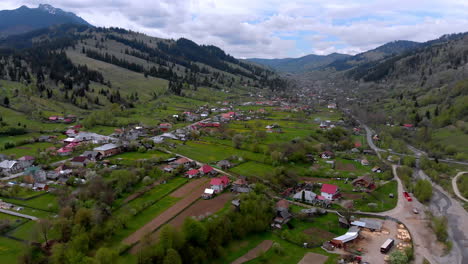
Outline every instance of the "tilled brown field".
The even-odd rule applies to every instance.
[[[183,199],[178,202],[168,209],[156,217],[151,221],[123,240],[123,243],[130,245],[137,243],[145,234],[150,233],[157,229],[177,215],[194,202],[199,199],[205,188],[209,186],[209,179],[205,178],[200,178],[189,183],[182,187],[181,189],[185,189],[184,192],[178,192],[180,189],[176,191],[170,196],[173,196],[177,192],[179,193],[176,195],[186,194]],[[188,184],[191,187],[187,188]]]
[[[176,190],[170,194],[171,197],[182,198],[189,194],[193,192],[194,188],[198,187],[199,186],[204,182],[206,182],[210,180],[206,178],[199,178],[194,180],[193,180],[186,184],[180,188]],[[203,193],[203,190],[199,195],[200,197]]]
[[[218,211],[222,209],[226,203],[230,201],[234,197],[234,193],[226,193],[219,195],[212,199],[208,200],[199,200],[193,204],[181,213],[167,223],[176,228],[180,228],[187,217],[205,217]],[[151,241],[156,242],[158,238],[161,229],[154,232],[151,236]],[[138,253],[139,245],[135,245],[130,252],[134,254]]]
[[[224,207],[224,205],[234,197],[233,193],[224,193],[212,199],[208,200],[199,200],[193,204],[168,223],[177,228],[183,225],[184,220],[188,217],[192,217],[203,218],[220,210]]]

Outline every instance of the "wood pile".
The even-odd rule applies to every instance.
[[[397,231],[398,232],[397,237],[398,239],[406,242],[410,242],[411,241],[411,237],[407,229],[403,228],[398,228]]]
[[[397,247],[398,250],[403,251],[407,248],[411,248],[413,246],[409,243],[400,243],[402,242],[398,243],[396,247]]]

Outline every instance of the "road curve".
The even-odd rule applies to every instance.
[[[452,180],[452,185],[454,192],[455,193],[457,197],[466,202],[468,202],[468,199],[462,196],[459,190],[457,182],[458,178],[459,177],[464,174],[468,173],[468,171],[463,171],[465,172],[459,172]]]

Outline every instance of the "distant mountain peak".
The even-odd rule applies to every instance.
[[[25,33],[34,30],[62,24],[71,24],[86,25],[91,26],[88,22],[71,12],[64,11],[49,4],[39,4],[38,8],[30,8],[24,5],[14,10],[4,10],[0,11],[0,38],[11,35],[15,35]]]
[[[51,14],[55,14],[58,12],[56,11],[61,11],[60,9],[56,8],[51,5],[47,4],[39,4],[38,9],[45,11]]]

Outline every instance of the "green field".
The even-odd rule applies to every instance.
[[[270,232],[266,232],[260,234],[249,236],[248,238],[238,241],[231,242],[226,249],[226,255],[219,259],[211,261],[212,264],[230,263],[234,261],[245,254],[250,250],[254,248],[264,240],[271,240],[280,245],[283,250],[283,254],[276,254],[272,248],[259,257],[245,263],[266,263],[283,264],[298,263],[308,251],[329,256],[326,264],[336,263],[339,255],[327,253],[321,249],[317,248],[311,249],[307,249],[288,242],[282,239],[278,236]]]
[[[210,163],[225,159],[229,157],[234,155],[239,157],[243,157],[255,161],[262,162],[265,160],[265,156],[262,154],[250,152],[245,150],[235,149],[232,147],[225,146],[206,142],[196,142],[190,141],[183,145],[178,145],[175,151],[176,152],[189,157],[193,159],[208,163]]]
[[[43,210],[51,211],[55,211],[58,210],[58,204],[57,197],[51,193],[47,193],[47,194],[28,200],[22,200],[3,198],[3,200],[22,206],[26,206]]]
[[[131,216],[127,222],[127,228],[118,230],[112,237],[111,242],[114,245],[121,242],[125,238],[140,228],[168,208],[181,199],[168,196],[166,196],[187,182],[187,179],[183,178],[176,178],[171,180],[166,184],[158,185],[150,191],[130,202],[116,211],[115,215],[121,214],[125,214],[131,210],[131,208],[144,208],[146,204],[151,204],[149,206],[135,216]]]
[[[264,176],[266,172],[267,173],[271,172],[275,169],[274,168],[273,166],[253,161],[249,161],[241,164],[230,169],[230,171],[231,171],[240,175],[249,177],[250,176],[256,177],[259,176]]]
[[[18,258],[23,250],[23,243],[19,242],[15,240],[4,237],[0,237],[0,263],[4,263],[6,264],[13,263],[17,263],[18,259]]]
[[[26,220],[26,219],[11,215],[3,213],[0,213],[0,220],[8,220],[10,224],[10,225],[13,229],[14,227],[19,225],[28,220]]]
[[[51,143],[45,142],[41,142],[37,143],[27,144],[1,151],[2,154],[15,156],[13,157],[18,158],[19,158],[23,156],[30,155],[28,156],[38,157],[40,153],[41,152],[42,152],[46,149],[53,146],[58,146]]]
[[[361,199],[354,201],[354,208],[357,210],[369,212],[381,212],[386,211],[392,209],[396,206],[398,198],[396,198],[397,194],[397,181],[393,180],[379,187],[372,192],[366,195]],[[377,207],[369,207],[368,204],[373,203],[377,204]],[[390,198],[389,195],[391,193],[395,194],[395,198]]]

